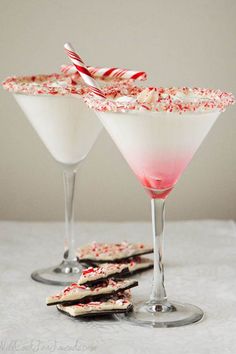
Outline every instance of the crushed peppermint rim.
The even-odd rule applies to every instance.
[[[90,92],[85,94],[83,98],[89,107],[97,111],[104,112],[115,112],[138,111],[172,112],[182,113],[195,112],[224,111],[226,107],[235,103],[235,99],[232,93],[225,92],[218,90],[201,88],[175,87],[166,88],[160,87],[142,87],[132,86],[120,88],[119,92],[115,91],[115,88],[111,86],[104,91],[106,98],[105,100],[96,99]]]
[[[28,76],[12,76],[5,79],[2,85],[4,89],[10,92],[29,95],[36,95],[71,96],[82,96],[89,93],[90,89],[84,82],[81,78],[79,74],[63,74],[54,73],[50,74],[43,74]],[[110,87],[106,88],[106,86],[101,88],[102,92],[104,89],[106,94],[108,89],[114,96],[116,91],[120,92],[120,86],[128,87],[132,85],[131,81],[129,80],[118,81],[114,80],[114,84]],[[111,85],[111,81],[103,79],[97,80],[103,84]]]

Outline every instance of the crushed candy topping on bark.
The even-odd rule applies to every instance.
[[[111,261],[114,259],[131,257],[137,254],[141,254],[147,252],[152,252],[152,246],[146,245],[142,243],[129,243],[125,241],[123,242],[114,244],[98,243],[94,241],[93,243],[84,246],[78,249],[77,254],[79,259],[84,260],[82,259],[107,260]]]
[[[128,271],[128,269],[127,265],[123,264],[122,264],[103,263],[101,267],[90,267],[82,271],[82,274],[78,282],[79,285],[84,284],[88,282],[91,282],[100,280],[105,279],[109,277],[112,277],[113,275],[122,273],[125,269]]]
[[[70,301],[78,299],[82,299],[85,297],[91,297],[98,294],[104,295],[108,295],[114,292],[121,291],[127,287],[137,286],[137,281],[133,280],[128,280],[120,279],[118,280],[108,279],[103,281],[103,282],[93,286],[82,286],[77,283],[73,283],[67,287],[59,293],[53,296],[47,297],[47,304],[52,304],[56,302]]]
[[[128,309],[127,308],[132,306],[130,289],[116,294],[111,298],[105,300],[97,301],[89,301],[85,303],[77,303],[73,305],[69,306],[64,306],[60,304],[56,306],[61,311],[71,315],[72,316],[77,316],[94,312],[98,314],[105,311],[110,311],[111,313],[116,310]]]

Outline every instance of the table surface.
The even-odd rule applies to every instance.
[[[44,285],[31,280],[30,275],[31,271],[42,267],[56,264],[63,249],[63,236],[64,228],[62,223],[36,223],[0,222],[1,255],[0,266],[0,295],[2,300],[0,306],[0,353],[59,353],[68,352],[108,354],[121,353],[197,354],[236,353],[236,234],[235,223],[231,221],[204,221],[169,222],[166,227],[165,251],[166,287],[170,298],[195,304],[202,308],[206,314],[204,320],[200,323],[180,328],[156,329],[134,326],[129,323],[112,320],[96,320],[84,321],[72,319],[60,313],[53,307],[47,308],[44,301],[47,296],[55,293],[60,287]],[[79,245],[95,240],[108,242],[122,240],[151,242],[151,225],[147,223],[76,223],[76,240]],[[152,271],[137,276],[141,286],[132,290],[134,301],[140,298],[148,298],[151,283]]]

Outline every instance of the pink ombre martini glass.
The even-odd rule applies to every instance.
[[[165,201],[196,152],[222,111],[229,105],[234,103],[234,99],[231,94],[213,90],[179,88],[173,89],[148,88],[144,90],[140,89],[140,94],[131,90],[127,97],[120,96],[115,101],[109,100],[109,94],[104,101],[95,99],[89,95],[84,97],[89,107],[95,110],[100,120],[150,197],[153,234],[154,258],[154,266],[152,290],[149,299],[136,305],[133,312],[128,314],[122,318],[139,325],[154,327],[178,327],[200,321],[203,317],[203,310],[193,305],[168,300],[164,284],[163,248]]]
[[[154,254],[154,267],[152,289],[149,299],[136,304],[133,312],[127,314],[122,318],[138,325],[152,327],[177,327],[194,323],[200,321],[204,314],[202,310],[196,306],[170,300],[167,296],[164,283],[163,249],[165,200],[174,187],[187,166],[219,116],[228,106],[234,103],[234,98],[232,94],[215,90],[196,88],[140,88],[134,87],[129,90],[120,91],[119,95],[114,99],[111,91],[106,93],[105,98],[97,97],[91,93],[84,96],[85,101],[91,109],[95,110],[100,120],[150,197],[151,202]]]

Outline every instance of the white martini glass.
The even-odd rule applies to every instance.
[[[90,90],[81,78],[82,73],[78,74],[75,68],[68,66],[63,66],[63,74],[58,74],[18,77],[11,77],[5,80],[3,87],[14,94],[14,97],[38,135],[49,151],[54,159],[59,163],[63,171],[65,202],[65,244],[64,257],[61,263],[55,266],[34,271],[30,276],[35,280],[43,283],[59,285],[67,285],[77,281],[82,271],[82,267],[76,255],[74,243],[74,200],[76,173],[78,168],[89,152],[97,139],[102,128],[102,126],[95,116],[84,103],[82,99],[83,95]],[[100,77],[99,82],[107,91],[112,83],[113,96],[121,89],[132,87],[135,80],[146,80],[146,72],[134,71],[125,69],[113,68],[102,68],[90,67],[90,69],[96,77]],[[92,76],[88,82],[93,81]]]
[[[154,327],[177,327],[193,323],[202,319],[204,311],[193,305],[168,300],[164,284],[163,248],[165,200],[169,194],[217,119],[226,106],[233,103],[234,99],[232,95],[218,91],[199,89],[189,90],[184,88],[179,90],[149,89],[144,90],[138,95],[118,98],[116,102],[108,102],[94,99],[88,95],[85,99],[89,106],[95,110],[100,120],[150,197],[152,218],[154,258],[154,266],[152,290],[149,299],[136,305],[133,312],[126,315],[125,319],[139,325]]]
[[[88,109],[81,98],[82,94],[81,88],[85,90],[82,80],[78,86],[68,86],[68,80],[71,81],[69,77],[57,74],[51,75],[41,75],[29,77],[18,77],[8,78],[3,84],[4,88],[13,93],[16,100],[38,135],[53,157],[61,167],[63,173],[65,200],[65,234],[63,260],[58,265],[34,271],[30,276],[35,280],[46,284],[63,285],[67,285],[77,281],[82,270],[82,266],[76,257],[74,241],[74,203],[76,171],[91,149],[99,135],[102,129],[102,125],[96,117],[94,113]]]

